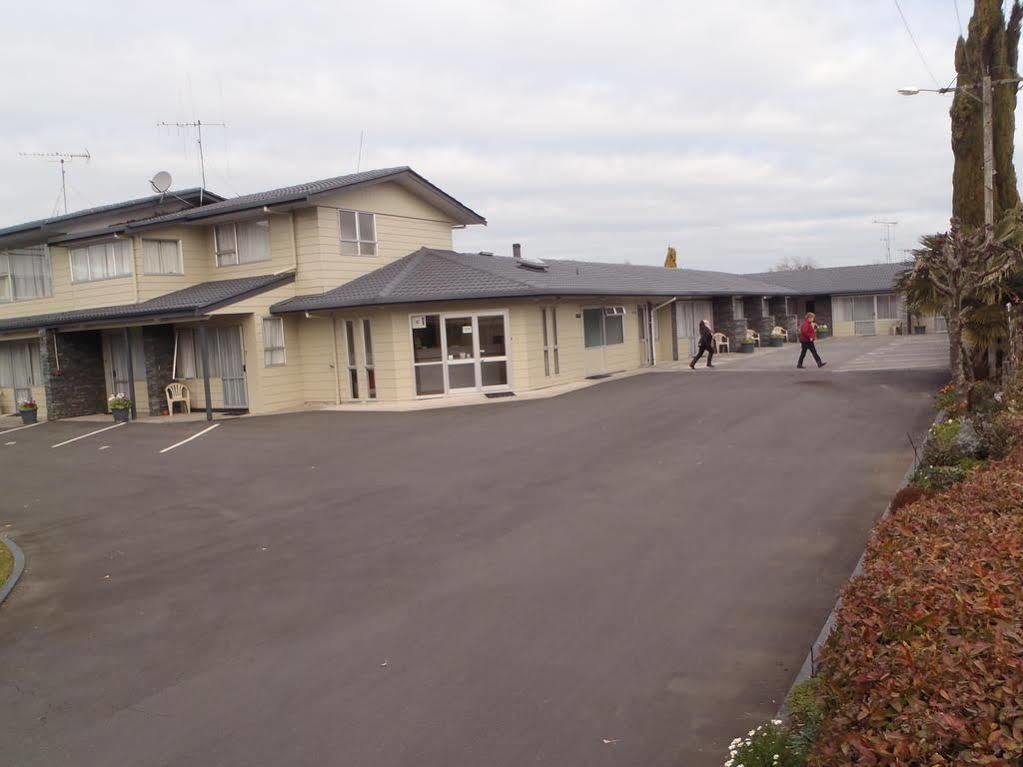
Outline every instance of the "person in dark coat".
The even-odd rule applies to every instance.
[[[815,347],[816,326],[814,313],[810,312],[806,314],[805,319],[800,328],[799,334],[799,338],[801,345],[801,350],[797,364],[797,368],[802,369],[804,360],[808,351],[811,353],[819,368],[827,364],[826,362],[822,361]]]
[[[712,361],[714,354],[713,332],[708,321],[705,319],[700,322],[699,328],[700,338],[699,342],[698,353],[692,360],[690,364],[690,369],[695,369],[696,364],[704,354],[704,352],[708,352],[707,365],[708,369],[713,367]]]

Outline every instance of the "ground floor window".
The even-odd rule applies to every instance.
[[[411,315],[410,326],[413,354],[413,375],[416,394],[422,396],[487,389],[508,386],[508,358],[506,332],[507,312],[484,312]]]
[[[241,325],[208,327],[206,331],[207,341],[207,354],[209,361],[209,377],[221,380],[223,404],[225,408],[247,408],[247,392],[245,354]],[[178,328],[175,335],[175,352],[172,376],[173,380],[183,380],[203,378],[203,363],[199,328]]]
[[[13,388],[15,392],[15,401],[19,402],[32,399],[31,387],[42,386],[43,382],[38,342],[27,341],[27,342],[0,343],[0,388]]]
[[[584,331],[584,346],[588,348],[620,344],[624,343],[624,319],[625,309],[621,306],[606,306],[606,307],[583,309]]]
[[[265,367],[281,366],[286,364],[285,336],[283,319],[279,317],[263,318],[263,331],[264,363]]]
[[[350,392],[352,399],[359,399],[359,392],[358,371],[356,359],[355,336],[355,324],[354,320],[345,320],[346,352],[347,365],[350,388]]]

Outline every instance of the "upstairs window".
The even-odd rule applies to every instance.
[[[214,226],[214,243],[217,267],[267,261],[271,258],[268,220],[261,220],[224,224]]]
[[[70,254],[72,282],[79,283],[130,276],[132,272],[133,249],[131,240],[123,239],[71,249]]]
[[[340,210],[340,225],[341,255],[346,256],[358,255],[365,256],[377,256],[377,246],[375,220],[375,214],[369,213]]]
[[[150,275],[179,275],[184,273],[179,240],[142,239],[143,261],[143,274]]]
[[[52,295],[51,266],[45,245],[4,252],[0,252],[0,302],[16,301],[44,297]]]

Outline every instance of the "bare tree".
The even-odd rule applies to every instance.
[[[790,256],[784,256],[769,270],[773,272],[792,271],[808,271],[817,268],[817,263],[812,257]]]

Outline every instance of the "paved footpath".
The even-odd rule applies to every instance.
[[[948,370],[948,338],[946,334],[931,334],[922,336],[894,337],[888,336],[837,338],[825,339],[817,343],[818,352],[828,364],[820,371],[829,373],[892,370]],[[767,347],[755,350],[753,354],[726,353],[715,356],[715,367],[723,371],[777,371],[794,369],[800,352],[800,344],[790,343],[782,347]],[[812,357],[808,354],[804,363],[808,369],[815,369]],[[697,365],[702,370],[703,361]]]

